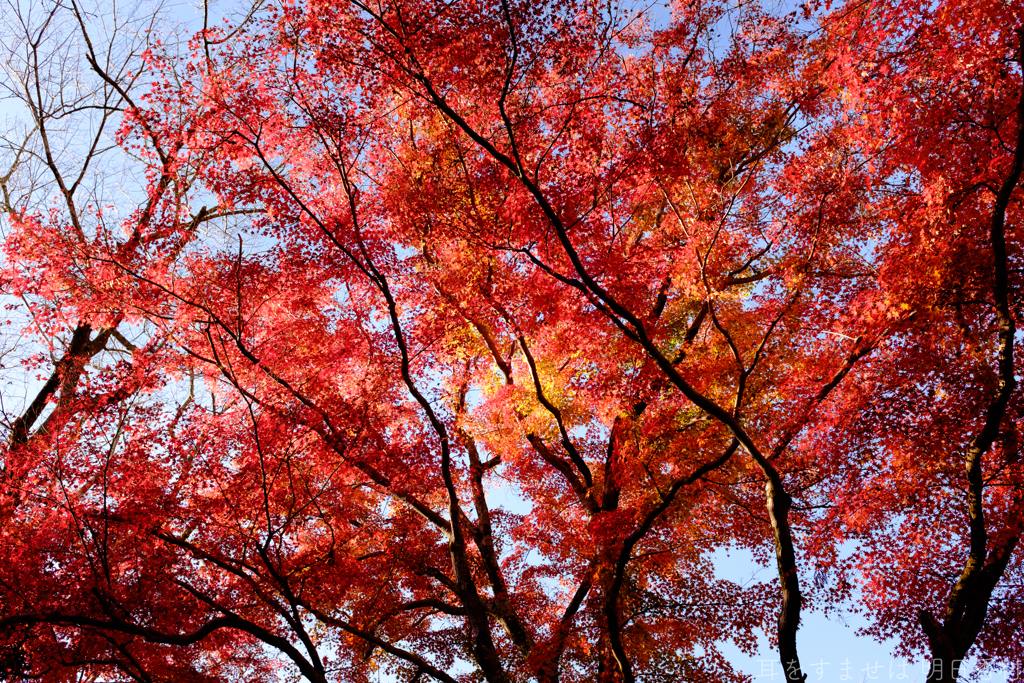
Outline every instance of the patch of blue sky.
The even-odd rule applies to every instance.
[[[854,609],[853,604],[831,605],[828,611],[805,609],[801,616],[801,625],[797,638],[802,667],[808,683],[856,681],[862,683],[873,681],[904,681],[908,683],[925,683],[932,662],[923,655],[910,659],[894,655],[897,643],[891,639],[880,642],[857,631],[868,626],[869,616]],[[732,581],[742,586],[777,581],[776,568],[745,549],[722,548],[712,551],[711,556],[716,578]],[[754,683],[784,682],[785,678],[777,653],[764,632],[758,635],[757,653],[751,656],[730,643],[720,643],[719,647],[735,668],[750,677]],[[1012,683],[1014,672],[1006,668],[988,667],[975,653],[962,663],[961,680],[971,682]],[[808,588],[828,582],[828,575],[808,567],[802,570],[801,584]],[[839,562],[852,561],[855,547],[847,543],[839,554]]]

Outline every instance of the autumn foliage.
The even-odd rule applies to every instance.
[[[23,397],[5,387],[0,479],[0,670],[7,679],[181,681],[368,681],[385,671],[404,681],[741,681],[718,647],[728,641],[751,653],[766,631],[791,682],[803,679],[796,638],[801,610],[864,608],[871,634],[936,661],[929,681],[953,681],[965,655],[1003,662],[1024,657],[1022,401],[1015,338],[1023,306],[1024,6],[1017,0],[815,3],[790,8],[701,0],[651,10],[578,0],[333,1],[267,2],[222,25],[209,16],[183,53],[151,42],[132,68],[114,69],[83,8],[54,4],[20,72],[35,137],[22,150],[47,178],[35,195],[16,192],[18,157],[3,177],[6,217],[1,289],[26,321],[7,325],[36,349],[4,370],[32,375]],[[62,17],[104,102],[95,109],[144,190],[107,204],[80,190],[99,145],[62,155],[52,150],[60,121],[41,90],[40,44]],[[712,552],[742,547],[778,570],[772,582],[743,586],[714,577]]]

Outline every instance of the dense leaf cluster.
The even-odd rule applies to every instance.
[[[382,671],[410,681],[742,681],[719,649],[727,641],[750,653],[768,631],[789,681],[804,680],[795,640],[802,610],[857,604],[869,614],[869,634],[933,657],[932,681],[956,681],[955,661],[978,654],[997,662],[1023,657],[1020,537],[1024,516],[1017,322],[1022,315],[1023,8],[1019,0],[809,3],[789,15],[750,0],[675,2],[663,12],[580,0],[328,1],[262,2],[224,24],[207,17],[187,47],[163,45],[128,22],[103,24],[73,1],[9,22],[8,74],[33,123],[2,171],[7,226],[0,286],[25,319],[7,324],[35,346],[6,370],[0,506],[0,667],[4,680],[268,681],[297,676],[313,682],[375,680]],[[778,569],[772,582],[744,586],[714,577],[713,551],[740,546]],[[116,197],[111,148],[135,174],[135,186]],[[85,76],[65,77],[53,60],[80,59]],[[22,405],[12,384],[18,369],[29,374]]]

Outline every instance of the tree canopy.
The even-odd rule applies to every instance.
[[[1016,327],[1023,307],[1024,7],[1019,0],[818,2],[782,8],[747,0],[681,0],[660,8],[578,0],[265,0],[219,21],[209,7],[186,43],[159,32],[164,11],[9,1],[3,21],[4,92],[24,110],[3,137],[4,250],[0,286],[7,304],[0,460],[0,677],[6,680],[341,681],[543,682],[741,681],[719,646],[752,651],[767,632],[790,682],[804,681],[796,640],[802,611],[861,608],[871,635],[933,660],[929,681],[956,681],[965,656],[1001,663],[1024,658],[1022,401]],[[712,554],[741,547],[778,569],[771,582],[743,586],[714,576]]]

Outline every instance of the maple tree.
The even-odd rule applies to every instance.
[[[1022,3],[811,3],[791,12],[747,2],[677,2],[664,12],[587,2],[356,2],[259,3],[225,24],[207,17],[188,46],[161,44],[144,31],[150,16],[105,23],[74,1],[8,23],[7,75],[32,122],[23,137],[12,137],[2,180],[7,222],[2,280],[14,331],[36,344],[4,372],[29,374],[23,406],[5,392],[0,515],[0,653],[6,678],[60,680],[369,680],[384,670],[406,681],[742,680],[719,649],[727,641],[750,653],[767,630],[789,681],[804,680],[796,640],[802,610],[860,604],[874,637],[896,637],[900,653],[931,656],[930,681],[956,681],[962,659],[1020,660],[1022,507],[1016,321],[1021,314],[1021,181],[1024,153]],[[772,582],[744,586],[714,577],[713,551],[741,547],[778,569]],[[135,189],[103,182],[125,167]],[[86,73],[64,77],[73,57]]]

